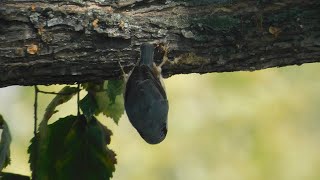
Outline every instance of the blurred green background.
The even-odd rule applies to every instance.
[[[113,131],[111,148],[117,153],[118,162],[113,180],[165,180],[192,180],[196,179],[207,180],[211,179],[224,180],[320,180],[320,174],[320,81],[320,64],[308,64],[301,66],[294,66],[282,68],[276,68],[252,72],[216,73],[201,75],[196,74],[182,75],[176,75],[165,80],[170,107],[169,114],[169,129],[167,137],[160,145],[149,145],[142,140],[125,115],[121,118],[118,126],[114,124],[112,120],[102,116],[98,118]],[[4,171],[30,175],[27,150],[30,140],[33,135],[33,87],[8,87],[0,89],[0,112],[8,122],[13,138],[13,142],[11,146],[12,158],[12,164]],[[73,100],[67,104],[60,107],[58,112],[52,119],[65,116],[72,113],[76,115],[76,102]],[[41,117],[46,106],[53,96],[41,94],[40,99],[40,106],[39,117]],[[45,90],[53,90],[58,91],[62,86],[40,87]]]

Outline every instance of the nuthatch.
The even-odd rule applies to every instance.
[[[141,45],[140,50],[141,50],[140,55],[141,56],[139,61],[129,75],[127,79],[124,96],[125,107],[127,115],[131,123],[139,133],[142,138],[149,144],[157,144],[164,140],[166,136],[167,132],[167,122],[169,106],[163,82],[162,81],[161,70],[161,66],[168,60],[164,58],[164,61],[157,67],[153,60],[154,52],[154,46],[150,44],[146,43]],[[167,49],[165,49],[165,57],[166,55]]]

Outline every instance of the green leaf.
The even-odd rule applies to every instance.
[[[98,107],[94,97],[89,91],[88,93],[79,103],[79,105],[83,113],[86,117],[86,119],[90,120],[93,115],[98,111]]]
[[[89,93],[93,95],[95,99],[95,104],[91,99],[87,99],[88,97],[84,97],[83,101],[87,101],[82,104],[87,106],[85,107],[81,107],[81,108],[86,116],[87,117],[92,116],[93,111],[95,115],[97,115],[102,112],[105,116],[112,118],[117,125],[119,123],[118,122],[124,112],[124,102],[123,97],[124,81],[122,80],[108,80],[110,81],[106,81],[98,83],[86,83],[82,85],[88,92],[89,95]]]
[[[96,94],[95,92],[95,97],[98,107],[99,111],[101,112],[108,117],[112,118],[117,125],[118,123],[118,122],[120,118],[124,112],[124,101],[122,95],[120,95],[116,96],[115,101],[112,103],[110,99],[108,94],[105,92],[97,92]]]
[[[111,134],[109,130],[93,117],[90,121],[86,121],[85,116],[76,117],[78,116],[69,116],[64,118],[63,118],[48,126],[48,135],[46,140],[48,147],[45,151],[41,151],[36,147],[41,147],[40,141],[38,141],[39,135],[32,139],[32,143],[28,150],[30,157],[29,161],[31,166],[33,179],[50,180],[66,180],[75,179],[79,180],[96,179],[103,180],[111,178],[115,168],[116,161],[114,152],[107,148],[107,143],[110,139]]]
[[[66,86],[60,90],[58,94],[53,99],[49,104],[46,109],[42,120],[39,125],[39,133],[35,139],[33,141],[35,147],[33,148],[36,150],[32,158],[31,156],[30,159],[34,159],[34,161],[38,160],[39,159],[47,159],[46,154],[40,153],[38,152],[47,152],[49,147],[49,140],[48,142],[50,132],[48,132],[48,122],[52,115],[57,112],[56,107],[70,100],[78,91],[78,89],[74,87]],[[48,176],[48,174],[45,174],[42,176],[41,172],[45,172],[46,167],[47,168],[46,164],[49,164],[44,162],[44,166],[39,168],[45,170],[40,170],[40,175],[38,176],[43,177]],[[34,163],[30,165],[31,169],[35,169],[39,170],[36,167],[36,163]],[[47,178],[43,178],[44,180]]]
[[[91,92],[93,91],[94,92],[103,90],[104,86],[104,83],[108,81],[102,81],[100,82],[90,82],[81,84],[81,85],[86,91]]]
[[[107,84],[107,93],[111,103],[115,103],[116,98],[117,96],[122,94],[123,93],[124,85],[124,81],[122,80],[109,80]]]
[[[8,125],[7,124],[3,118],[1,114],[0,116],[0,129],[2,129],[2,131],[0,143],[0,171],[8,165],[10,164],[10,151],[11,137]]]
[[[117,125],[119,121],[124,112],[124,100],[122,96],[117,96],[114,103],[108,105],[108,108],[103,111],[104,112],[102,113],[108,117],[112,118],[115,122]]]
[[[30,154],[29,161],[32,172],[32,179],[50,180],[53,176],[54,178],[56,173],[54,163],[60,155],[61,145],[63,142],[63,140],[75,121],[77,120],[77,116],[67,116],[67,117],[60,119],[54,123],[47,126],[46,132],[46,136],[42,136],[41,128],[40,131],[37,135],[31,139],[31,144],[28,149],[28,153]]]
[[[0,173],[0,179],[3,180],[30,180],[30,177],[17,174],[9,173]]]

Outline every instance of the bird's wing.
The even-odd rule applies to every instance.
[[[125,94],[124,98],[126,102],[129,93],[134,96],[135,95],[131,93],[133,93],[137,90],[134,89],[137,88],[139,84],[140,83],[144,81],[149,80],[151,81],[153,85],[161,94],[163,99],[167,99],[166,93],[163,87],[162,86],[160,81],[149,67],[145,65],[140,65],[142,66],[136,66],[131,73],[128,79],[126,86]],[[144,87],[139,87],[142,88]]]

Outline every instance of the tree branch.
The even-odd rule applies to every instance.
[[[127,72],[133,67],[139,56],[139,45],[144,42],[150,42],[156,45],[163,44],[169,44],[169,57],[171,63],[164,65],[163,72],[165,77],[182,73],[197,73],[243,71],[252,71],[267,68],[315,62],[320,62],[320,4],[319,0],[300,1],[296,0],[268,1],[259,1],[247,0],[239,1],[217,0],[213,1],[203,0],[194,1],[178,0],[158,0],[154,1],[126,0],[93,0],[85,2],[80,0],[41,1],[23,0],[1,0],[0,5],[0,87],[13,85],[55,84],[96,81],[121,77],[121,70],[118,63],[119,60]],[[156,62],[160,64],[163,53],[158,46],[155,56]]]

